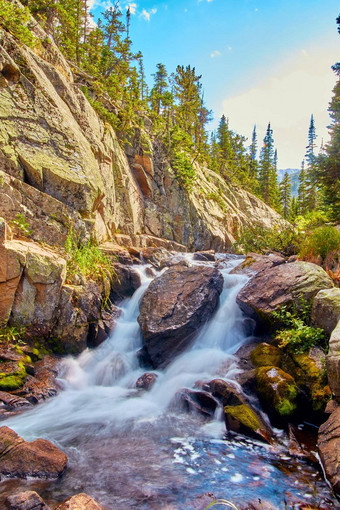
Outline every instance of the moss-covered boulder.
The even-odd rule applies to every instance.
[[[317,295],[314,297],[311,317],[313,326],[324,329],[329,336],[335,328],[340,318],[340,288],[334,287],[335,288],[326,289],[319,291]]]
[[[298,261],[292,263],[279,265],[262,271],[254,276],[241,290],[237,296],[237,302],[244,313],[263,322],[273,324],[273,319],[272,312],[278,310],[284,305],[290,305],[295,304],[298,308],[301,302],[301,298],[306,302],[312,300],[317,293],[321,290],[334,287],[332,280],[322,268],[312,263]]]
[[[282,353],[279,348],[273,345],[266,343],[261,343],[251,352],[250,357],[252,362],[255,367],[269,366],[280,367],[282,358]]]
[[[265,409],[273,420],[281,423],[292,418],[296,412],[297,406],[297,399],[299,392],[298,388],[293,377],[278,367],[259,367],[256,372],[256,383],[259,396],[262,403]]]
[[[244,403],[239,405],[230,405],[224,407],[224,416],[227,429],[237,433],[243,434],[249,437],[259,439],[268,443],[272,443],[273,435],[271,429],[264,421],[258,411],[257,411],[248,404]]]

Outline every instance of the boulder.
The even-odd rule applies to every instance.
[[[330,416],[326,422],[319,427],[318,444],[318,452],[325,474],[333,489],[338,494],[340,494],[340,407],[338,407]]]
[[[84,493],[79,494],[75,495],[68,499],[60,505],[55,508],[55,510],[103,510],[103,508],[92,498],[88,495]]]
[[[340,318],[340,288],[335,287],[333,288],[320,290],[314,298],[313,302],[311,319],[313,326],[324,329],[329,336],[335,328]]]
[[[206,250],[208,251],[203,251],[194,253],[193,258],[193,260],[202,261],[216,261],[215,252],[214,250]]]
[[[155,368],[166,365],[189,345],[198,329],[211,317],[218,303],[218,299],[223,287],[223,278],[220,272],[214,268],[198,266],[188,268],[174,266],[153,281],[142,298],[138,320],[141,328],[146,348]]]
[[[26,491],[8,496],[5,502],[5,505],[8,510],[50,510],[50,507],[48,507],[40,496],[34,491]]]
[[[297,407],[297,399],[299,391],[293,377],[279,368],[275,367],[259,367],[256,372],[256,383],[259,396],[264,408],[273,420],[280,423],[284,419],[288,419],[295,415]]]
[[[252,351],[250,356],[252,362],[254,366],[258,367],[267,366],[271,366],[280,367],[281,365],[282,353],[279,348],[278,348],[273,345],[266,343],[259,343]]]
[[[270,444],[273,439],[273,433],[268,425],[263,420],[259,412],[254,409],[249,403],[243,403],[238,405],[230,405],[224,407],[224,415],[226,426],[228,430],[261,440]]]
[[[244,274],[253,276],[255,274],[266,269],[279,265],[284,264],[285,260],[281,255],[274,254],[264,255],[256,253],[248,253],[244,261],[231,271],[230,274]]]
[[[222,379],[214,379],[208,383],[203,385],[203,389],[209,392],[222,403],[223,406],[238,405],[243,404],[246,400],[244,396],[240,390],[236,385],[226,381]]]
[[[20,394],[24,396],[26,400],[34,404],[36,404],[54,396],[60,391],[61,387],[57,380],[58,375],[61,362],[62,361],[54,356],[48,355],[41,360],[34,364],[34,376],[28,376],[23,386],[20,390]]]
[[[299,306],[301,298],[306,301],[310,301],[322,289],[334,287],[332,280],[322,268],[312,263],[298,261],[287,264],[282,264],[275,266],[256,274],[241,290],[237,296],[237,302],[244,313],[250,316],[270,323],[273,319],[271,313],[276,310],[285,305],[295,304]]]
[[[328,379],[329,384],[333,394],[338,402],[340,402],[340,320],[336,327],[333,331],[330,338],[329,343],[329,351],[326,357],[326,363]]]
[[[170,404],[170,409],[179,410],[183,412],[193,412],[202,415],[206,417],[213,417],[215,411],[218,406],[218,401],[209,393],[205,391],[196,391],[185,388],[178,391],[175,395]]]
[[[113,301],[118,301],[132,296],[136,290],[140,287],[141,283],[141,279],[139,273],[132,268],[131,266],[127,266],[119,263],[113,263],[115,273],[113,279],[111,286],[111,290],[110,299]]]
[[[171,256],[170,252],[164,248],[160,247],[148,247],[141,250],[140,255],[141,259],[145,262],[152,264],[156,269],[160,269],[168,258]]]
[[[148,372],[146,372],[136,380],[136,388],[138,389],[142,389],[147,391],[151,390],[151,389],[157,380],[158,377],[156,373]]]
[[[6,426],[0,427],[0,474],[7,477],[16,478],[29,478],[27,477],[50,479],[55,479],[61,476],[66,468],[67,458],[65,454],[49,441],[42,439],[38,439],[32,442],[25,441],[12,430]]]
[[[6,392],[0,391],[0,400],[6,408],[10,409],[10,410],[24,407],[29,406],[31,405],[29,401],[26,399]]]

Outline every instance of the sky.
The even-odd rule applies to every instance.
[[[246,145],[250,144],[252,130],[256,123],[259,148],[270,121],[278,154],[278,168],[300,168],[306,149],[310,116],[314,115],[318,144],[329,141],[328,128],[330,118],[327,110],[336,79],[331,67],[335,62],[340,60],[340,37],[337,32],[336,19],[340,12],[340,3],[335,0],[119,0],[123,11],[130,5],[131,17],[130,36],[133,42],[133,49],[142,51],[146,73],[150,84],[157,63],[164,63],[170,75],[178,65],[191,65],[202,78],[205,103],[213,112],[214,119],[208,128],[215,130],[223,113],[229,120],[229,128],[248,138]],[[100,11],[111,5],[109,0],[91,0],[94,19],[98,18]]]

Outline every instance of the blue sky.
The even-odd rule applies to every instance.
[[[340,11],[339,1],[332,0],[172,0],[162,2],[155,0],[121,0],[122,10],[129,5],[132,13],[130,34],[136,50],[142,50],[145,68],[151,84],[157,62],[165,64],[169,73],[175,70],[177,64],[194,66],[202,77],[206,106],[213,110],[214,118],[211,128],[215,128],[223,112],[229,119],[231,128],[250,139],[253,125],[257,125],[259,145],[262,141],[267,123],[271,122],[279,158],[279,168],[299,167],[305,151],[310,114],[314,114],[319,143],[323,137],[327,142],[329,118],[327,109],[336,77],[330,68],[340,57],[340,37],[337,33],[336,18]],[[95,0],[92,10],[96,19],[100,11],[111,4],[106,0]]]

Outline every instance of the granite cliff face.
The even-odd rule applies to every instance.
[[[268,226],[281,220],[280,216],[251,194],[230,185],[209,169],[196,166],[197,179],[192,192],[188,193],[181,189],[171,168],[159,155],[150,141],[147,151],[136,143],[123,152],[111,126],[100,119],[82,92],[81,87],[61,53],[36,22],[31,22],[31,28],[39,42],[33,50],[26,47],[4,30],[0,30],[0,190],[1,215],[12,222],[20,213],[30,225],[33,240],[41,240],[50,244],[63,245],[71,224],[78,232],[91,233],[99,242],[110,238],[116,233],[132,235],[147,234],[184,244],[190,249],[215,249],[224,250],[229,248],[241,226],[255,220]]]

